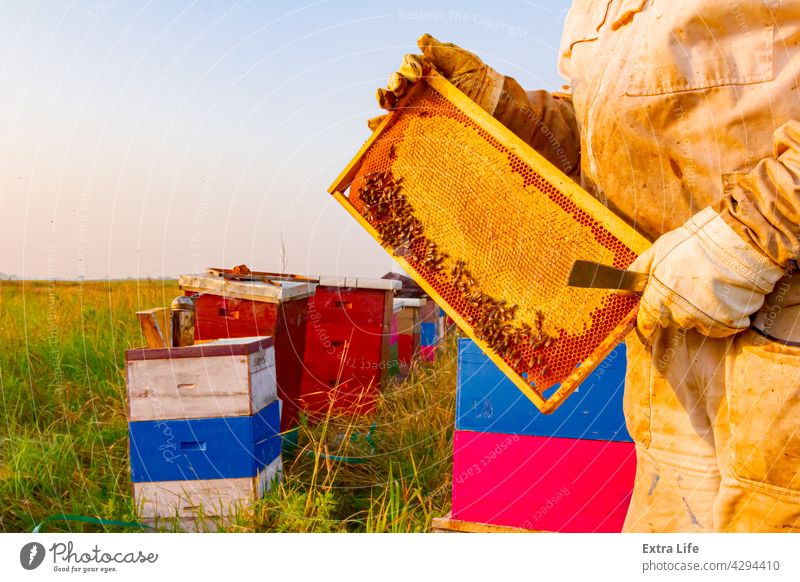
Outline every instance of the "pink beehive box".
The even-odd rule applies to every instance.
[[[621,532],[630,499],[636,466],[634,443],[533,436],[456,430],[454,434],[453,500],[452,518],[457,520],[541,531],[562,532]]]

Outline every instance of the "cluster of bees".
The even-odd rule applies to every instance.
[[[415,217],[412,207],[401,192],[400,180],[396,180],[387,172],[378,172],[366,176],[363,184],[359,190],[359,196],[365,205],[364,217],[377,231],[384,245],[392,247],[396,255],[401,256],[419,266],[423,266],[438,273],[444,269],[444,261],[448,258],[447,254],[440,251],[436,243],[427,239],[423,234],[422,223]]]
[[[451,271],[452,284],[464,297],[470,312],[465,318],[479,337],[483,340],[499,355],[511,363],[517,369],[523,367],[528,370],[538,369],[539,375],[546,376],[550,371],[541,353],[535,353],[543,348],[549,348],[554,340],[543,329],[544,316],[540,311],[536,311],[533,327],[528,323],[519,324],[514,322],[519,305],[510,305],[504,300],[497,300],[481,290],[462,260],[456,260]],[[530,350],[534,352],[534,356],[526,358],[525,353]]]
[[[539,376],[548,376],[549,369],[540,350],[551,346],[553,339],[543,329],[543,314],[537,310],[533,325],[514,322],[518,309],[518,305],[510,305],[504,300],[498,300],[483,292],[462,260],[454,260],[450,273],[452,286],[461,294],[468,308],[465,319],[473,328],[476,334],[499,355],[519,370],[538,371]],[[377,231],[384,245],[391,247],[396,255],[404,257],[417,267],[425,267],[439,273],[444,273],[444,263],[450,256],[440,251],[436,243],[424,237],[422,224],[414,215],[412,206],[401,192],[400,180],[395,180],[387,171],[367,175],[357,194],[365,205],[364,217]],[[534,356],[525,356],[532,352]]]

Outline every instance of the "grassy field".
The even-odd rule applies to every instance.
[[[113,282],[0,282],[0,532],[29,531],[45,518],[62,513],[126,521],[135,520],[130,491],[123,351],[144,344],[134,311],[168,304],[179,292],[175,282],[141,280]],[[405,382],[390,385],[374,417],[360,421],[335,417],[315,427],[302,426],[298,453],[285,461],[285,482],[240,514],[228,531],[338,532],[342,531],[393,532],[426,531],[432,518],[449,512],[455,374],[452,340],[436,364],[415,364]],[[47,531],[125,531],[118,527],[54,521],[47,525]],[[368,463],[352,464],[330,460],[335,456],[369,456]],[[363,438],[373,422],[375,450]]]

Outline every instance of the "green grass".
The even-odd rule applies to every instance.
[[[0,532],[28,531],[46,517],[61,513],[127,521],[135,520],[130,490],[123,356],[125,349],[144,345],[135,311],[168,304],[180,292],[174,282],[144,280],[112,282],[0,282]],[[414,364],[407,379],[388,386],[373,417],[366,419],[332,417],[316,426],[302,425],[297,453],[284,461],[285,480],[259,501],[241,510],[228,531],[338,532],[398,532],[427,531],[432,518],[449,512],[455,374],[452,337],[435,364]],[[52,522],[47,531],[102,531],[102,526]],[[365,463],[355,464],[332,460],[341,457],[367,458]],[[374,422],[374,447],[364,438]]]

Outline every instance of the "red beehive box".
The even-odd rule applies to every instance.
[[[179,278],[180,288],[188,295],[195,295],[196,315],[195,339],[199,341],[206,340],[259,336],[273,336],[274,340],[278,397],[282,400],[281,430],[286,431],[297,425],[297,420],[303,364],[309,297],[314,294],[315,284],[307,281],[283,280],[229,280],[215,275],[184,275]]]
[[[366,413],[373,409],[377,395],[386,379],[393,294],[401,285],[399,281],[348,277],[323,277],[319,278],[315,296],[310,299],[307,325],[303,376],[301,386],[301,405],[312,417],[326,414],[328,410],[355,414]]]

